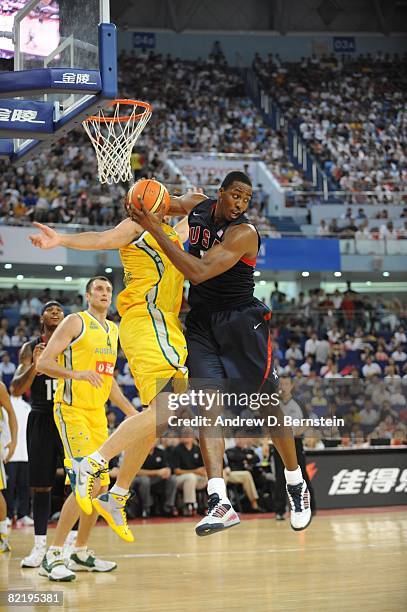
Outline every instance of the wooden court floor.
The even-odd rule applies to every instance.
[[[135,544],[125,544],[103,523],[95,528],[91,544],[98,555],[118,562],[118,570],[108,574],[77,574],[77,581],[68,584],[52,583],[37,575],[37,570],[23,570],[18,566],[22,556],[28,552],[32,542],[31,530],[27,528],[12,531],[12,553],[0,556],[0,591],[9,588],[64,591],[64,610],[106,612],[110,611],[187,612],[230,611],[289,612],[337,612],[341,611],[398,612],[407,609],[407,512],[399,509],[393,511],[380,511],[345,514],[327,513],[317,516],[307,531],[298,533],[291,530],[287,521],[278,523],[272,518],[257,518],[243,521],[241,525],[223,533],[204,538],[196,538],[191,521],[176,521],[163,523],[143,522],[131,526],[136,538]],[[24,607],[25,610],[43,610],[43,607]]]

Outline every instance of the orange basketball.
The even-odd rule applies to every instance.
[[[164,206],[164,212],[168,211],[170,204],[170,196],[164,185],[157,181],[152,179],[140,179],[131,187],[127,195],[127,205],[141,210],[141,206],[139,200],[139,196],[141,197],[146,208],[153,213],[159,212],[160,206]]]

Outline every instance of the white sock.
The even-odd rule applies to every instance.
[[[6,536],[8,535],[7,519],[2,520],[4,521],[0,521],[0,533]]]
[[[207,490],[209,496],[215,493],[219,496],[220,500],[228,499],[225,482],[223,478],[212,478],[208,480]]]
[[[303,481],[303,477],[302,472],[300,467],[298,466],[295,470],[291,471],[286,469],[284,471],[287,484],[291,485],[295,485],[299,484]]]
[[[96,462],[104,466],[109,463],[108,462],[98,451],[96,451],[89,456],[89,457],[95,460]]]
[[[122,496],[126,496],[130,490],[122,488],[115,484],[109,491],[109,493],[111,493]]]
[[[72,546],[75,544],[77,536],[77,530],[71,530],[66,538],[64,545],[65,546]]]
[[[38,547],[42,548],[46,548],[46,535],[35,535],[34,539],[35,541],[35,546]]]

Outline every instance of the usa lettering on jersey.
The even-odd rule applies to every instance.
[[[211,242],[211,233],[209,229],[198,226],[190,227],[189,236],[189,241],[191,245],[195,245],[199,243],[201,248],[207,250],[213,246],[220,243],[220,240],[216,238]]]

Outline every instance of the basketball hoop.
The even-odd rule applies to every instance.
[[[130,162],[132,151],[137,140],[152,115],[152,108],[149,103],[141,101],[121,99],[117,99],[109,104],[109,110],[114,109],[112,116],[106,113],[102,108],[97,115],[91,116],[84,120],[82,124],[90,139],[95,150],[98,164],[99,179],[101,183],[113,184],[122,181],[130,181],[133,177]],[[126,106],[132,107],[130,114],[125,114]]]

